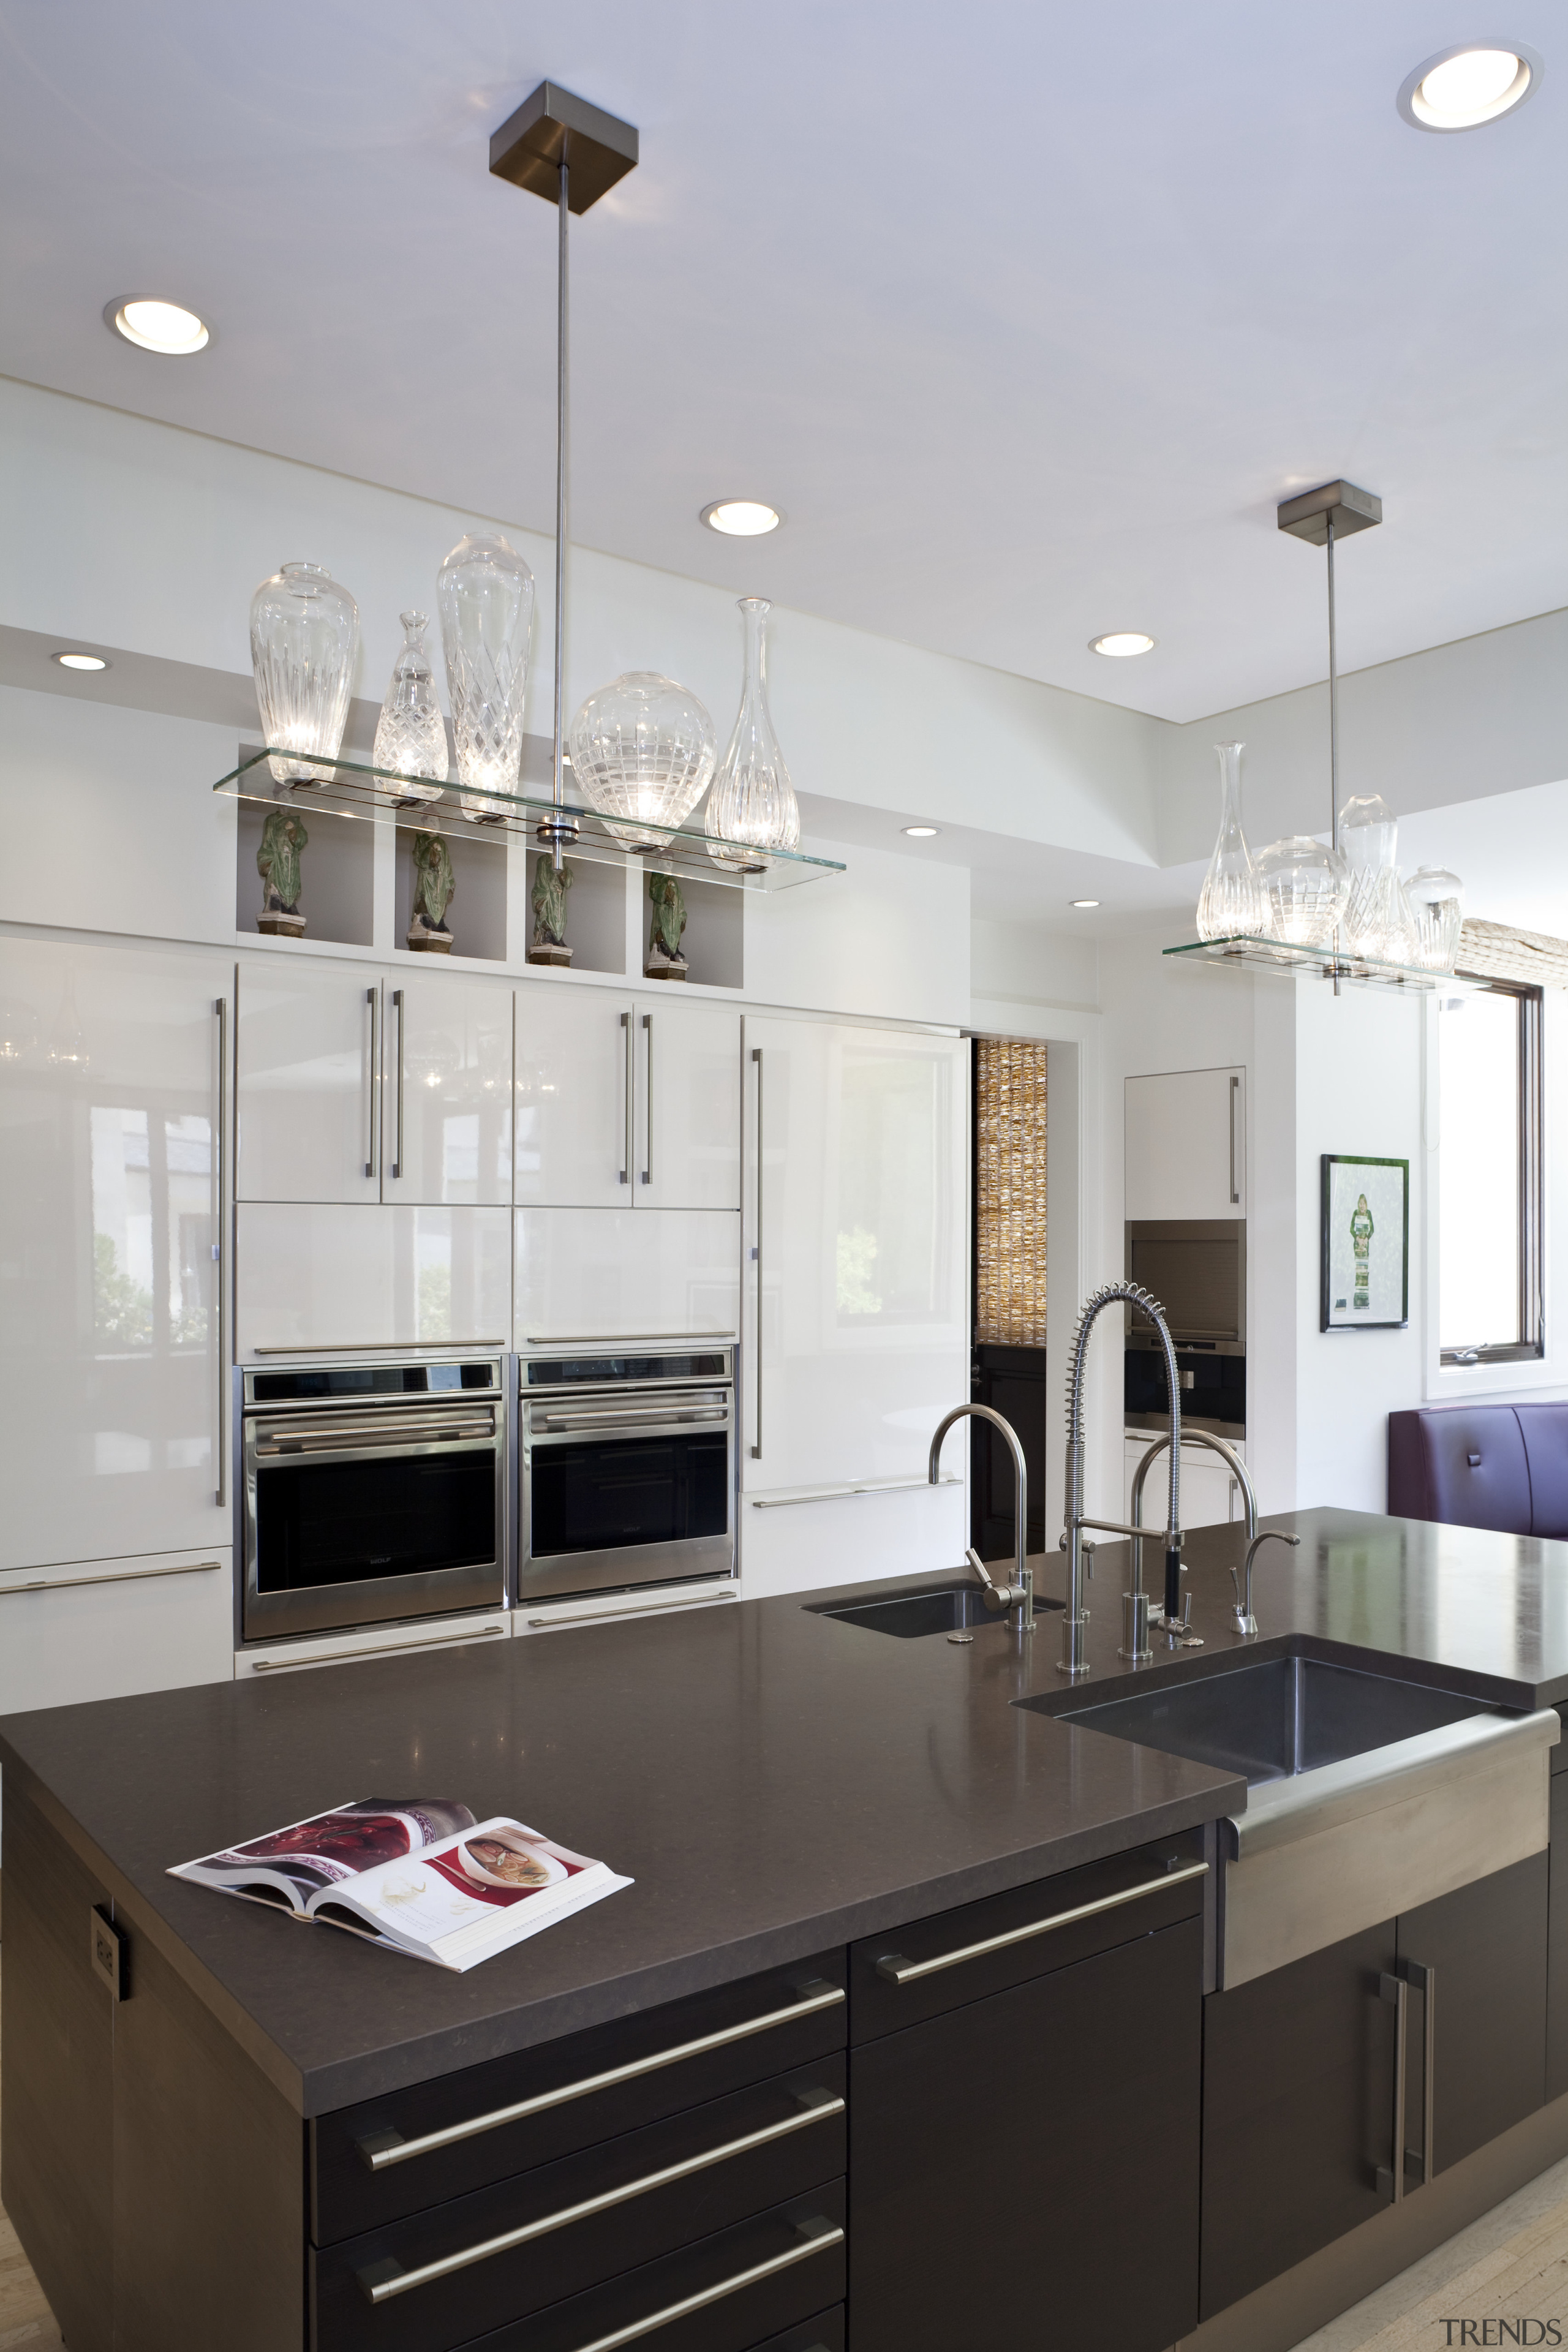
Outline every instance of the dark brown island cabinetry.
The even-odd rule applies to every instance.
[[[1042,2342],[1114,2346],[1118,2352],[1161,2352],[1196,2323],[1204,1886],[1200,1838],[1191,1833],[851,1948],[849,2309],[851,2352],[944,2352],[982,2344],[989,2352],[1037,2352]]]
[[[1362,2223],[1542,2107],[1546,2095],[1548,1856],[1543,1853],[1237,1988],[1209,1995],[1205,2004],[1202,2311],[1208,2318]],[[1395,2183],[1396,2146],[1402,2146],[1404,2179]]]

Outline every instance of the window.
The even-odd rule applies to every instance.
[[[1544,1348],[1542,1299],[1542,1226],[1541,1028],[1542,992],[1528,986],[1494,981],[1474,994],[1444,1005],[1439,1021],[1439,1334],[1442,1362],[1459,1365],[1540,1357]]]

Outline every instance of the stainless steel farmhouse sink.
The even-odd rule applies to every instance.
[[[1253,1657],[1139,1688],[1042,1694],[1017,1704],[1146,1747],[1247,1777],[1247,1805],[1222,1823],[1219,1882],[1219,1984],[1233,1987],[1544,1850],[1548,1843],[1550,1750],[1562,1732],[1556,1710],[1512,1714],[1468,1694],[1299,1654]]]
[[[829,1606],[806,1605],[810,1612],[904,1639],[1001,1624],[1003,1619],[986,1611],[982,1588],[973,1580],[903,1595],[862,1599]],[[1061,1602],[1036,1594],[1036,1612],[1061,1608]]]

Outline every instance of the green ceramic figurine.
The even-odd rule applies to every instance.
[[[655,872],[649,875],[649,897],[652,911],[648,948],[645,964],[645,978],[672,981],[686,981],[689,966],[681,951],[681,941],[687,924],[687,914],[679,883],[674,876]]]
[[[449,850],[445,837],[439,832],[416,832],[411,845],[414,884],[412,918],[405,937],[409,950],[433,953],[450,953],[454,937],[445,918],[456,887]]]
[[[574,880],[572,866],[563,860],[558,870],[552,856],[547,851],[537,857],[531,898],[534,923],[527,960],[532,963],[555,966],[570,965],[573,950],[565,942],[566,915],[566,895]]]
[[[303,933],[307,919],[298,908],[301,887],[301,854],[309,840],[306,827],[295,810],[278,808],[269,812],[265,820],[256,864],[262,881],[262,905],[257,919],[258,930],[270,935],[298,938]]]

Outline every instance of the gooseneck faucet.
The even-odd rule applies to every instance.
[[[1279,1540],[1292,1548],[1299,1548],[1300,1537],[1277,1530],[1258,1531],[1258,1496],[1247,1469],[1232,1447],[1214,1433],[1189,1426],[1183,1442],[1204,1444],[1223,1457],[1242,1492],[1247,1545],[1244,1567],[1245,1592],[1234,1564],[1230,1571],[1237,1600],[1232,1613],[1233,1630],[1243,1634],[1254,1634],[1259,1630],[1252,1608],[1252,1579],[1254,1559],[1258,1549],[1268,1540]],[[1160,1454],[1171,1444],[1169,1436],[1162,1436],[1152,1444],[1142,1457],[1133,1476],[1130,1517],[1135,1525],[1141,1521],[1142,1498],[1147,1473]],[[1141,1552],[1141,1542],[1134,1538],[1134,1586],[1139,1583],[1136,1563]]]
[[[1121,1300],[1143,1311],[1158,1330],[1164,1354],[1170,1409],[1171,1468],[1165,1547],[1164,1622],[1177,1622],[1180,1611],[1180,1570],[1179,1475],[1181,1430],[1178,1376],[1173,1344],[1160,1303],[1138,1285],[1117,1283],[1100,1286],[1083,1305],[1070,1345],[1065,1493],[1065,1536],[1068,1556],[1068,1591],[1059,1671],[1074,1677],[1086,1674],[1082,1531],[1087,1528],[1132,1538],[1132,1591],[1124,1596],[1124,1656],[1149,1656],[1147,1600],[1142,1590],[1140,1536],[1146,1532],[1133,1526],[1088,1517],[1083,1511],[1084,1433],[1082,1390],[1088,1343],[1094,1322],[1104,1307]]]
[[[994,1615],[1017,1607],[1019,1630],[1027,1633],[1034,1631],[1033,1574],[1026,1563],[1027,1510],[1026,1467],[1019,1438],[1005,1419],[989,1406],[966,1402],[953,1408],[941,1422],[932,1438],[928,1459],[929,1483],[938,1484],[941,1450],[946,1435],[952,1426],[966,1416],[984,1419],[1002,1432],[1011,1452],[1016,1473],[1016,1560],[1013,1585],[1002,1587],[995,1582],[971,1546],[965,1555],[979,1575],[985,1608]]]

